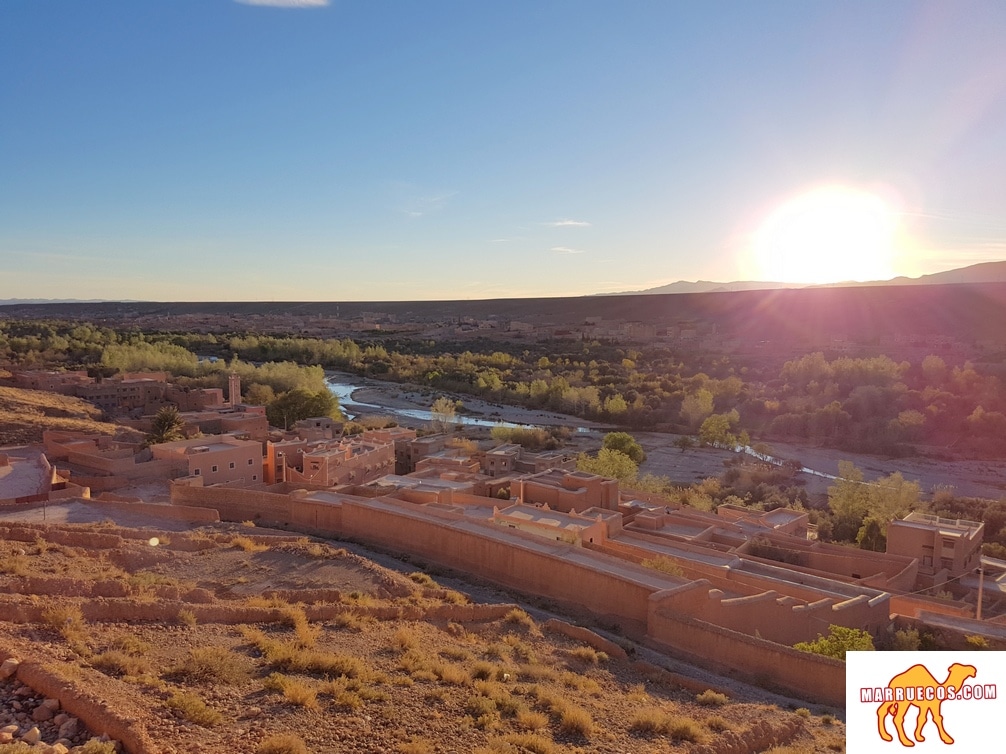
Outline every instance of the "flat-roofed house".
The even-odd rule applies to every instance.
[[[187,463],[189,475],[201,477],[204,485],[244,481],[252,483],[263,481],[263,451],[261,442],[242,439],[228,435],[222,435],[158,444],[150,447],[155,459],[184,459]]]
[[[980,565],[984,523],[960,519],[949,519],[919,512],[913,512],[901,520],[892,521],[888,524],[886,553],[916,557],[919,561],[919,580],[926,586],[936,585],[973,571]]]

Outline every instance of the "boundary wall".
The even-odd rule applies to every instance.
[[[805,652],[709,623],[661,606],[661,596],[656,594],[651,604],[647,636],[655,646],[673,653],[681,653],[706,665],[712,665],[727,673],[739,672],[761,682],[768,681],[782,686],[801,697],[841,707],[845,705],[845,662]]]
[[[545,597],[613,622],[630,635],[649,638],[664,651],[679,652],[692,659],[786,688],[811,701],[840,706],[844,704],[844,663],[802,652],[669,610],[663,602],[676,592],[666,587],[691,587],[678,579],[612,556],[485,523],[448,510],[430,511],[408,502],[386,498],[365,499],[341,494],[334,502],[303,499],[303,493],[284,493],[262,489],[188,487],[172,484],[172,502],[218,509],[222,521],[254,520],[274,526],[295,528],[324,536],[339,536],[449,567],[515,590]]]

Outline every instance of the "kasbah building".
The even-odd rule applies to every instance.
[[[221,390],[188,391],[173,387],[161,373],[128,374],[97,387],[78,373],[19,373],[19,385],[90,397],[135,429],[147,429],[153,414],[163,405],[179,406],[187,435],[198,436],[148,447],[104,436],[48,430],[31,472],[40,481],[32,493],[0,500],[0,505],[22,505],[62,499],[89,499],[92,504],[132,505],[152,514],[194,520],[247,521],[324,537],[347,538],[466,573],[524,594],[547,598],[603,627],[681,659],[778,687],[809,701],[841,706],[846,698],[843,662],[793,649],[791,645],[827,634],[831,625],[861,628],[876,636],[905,627],[927,628],[964,645],[964,636],[981,636],[992,642],[1006,641],[1006,617],[983,620],[975,595],[998,600],[1006,563],[981,556],[983,523],[915,514],[889,524],[886,553],[870,552],[817,541],[806,512],[786,509],[764,512],[726,504],[711,512],[675,506],[646,493],[620,488],[618,481],[575,470],[575,458],[560,451],[532,453],[509,443],[471,453],[449,445],[447,434],[418,436],[415,430],[394,426],[344,438],[339,423],[327,418],[305,419],[286,432],[269,427],[262,408],[241,404],[238,378],[231,378],[227,402]],[[154,480],[169,480],[170,505],[115,494],[116,490]],[[26,460],[0,453],[0,470],[15,474]],[[921,592],[941,588],[953,598],[941,600]]]

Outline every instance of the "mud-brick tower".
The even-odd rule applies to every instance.
[[[229,402],[232,407],[241,404],[240,378],[238,374],[232,372],[229,376],[228,385],[229,388],[228,392]]]

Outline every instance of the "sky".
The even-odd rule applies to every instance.
[[[828,282],[914,276],[1006,257],[1006,2],[749,0],[609,0],[1,0],[0,5],[0,298],[375,301],[580,295],[645,289],[679,280]]]

